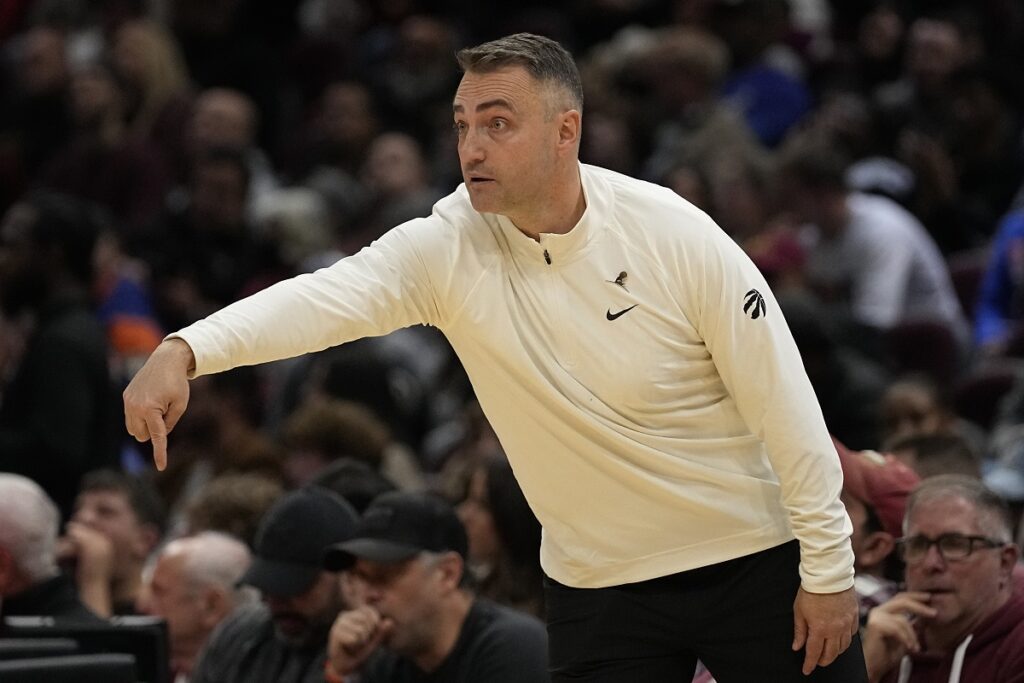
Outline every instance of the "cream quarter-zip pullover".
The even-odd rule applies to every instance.
[[[505,217],[475,212],[464,185],[435,205],[432,215],[397,226],[367,248],[329,267],[273,286],[177,333],[195,351],[197,375],[293,356],[419,323],[437,326],[452,344],[543,528],[541,563],[548,576],[571,587],[601,587],[640,581],[729,560],[800,539],[802,587],[811,592],[837,592],[853,586],[852,528],[840,500],[841,468],[793,339],[767,283],[739,247],[705,214],[669,190],[596,167],[580,165],[587,210],[571,232],[528,238]]]

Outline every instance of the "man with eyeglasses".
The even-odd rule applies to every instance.
[[[870,612],[862,643],[871,683],[979,682],[992,683],[1024,683],[1024,598],[1013,594],[1012,572],[1019,557],[1019,548],[1011,542],[1012,525],[1004,502],[975,478],[958,475],[945,475],[928,479],[915,490],[908,501],[904,536],[899,542],[899,550],[906,565],[906,591]]]

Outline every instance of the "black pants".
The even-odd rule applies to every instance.
[[[866,683],[867,679],[859,637],[827,668],[818,667],[810,677],[801,674],[805,651],[793,652],[793,604],[799,585],[799,547],[795,541],[768,550],[719,564],[634,584],[598,589],[573,589],[547,578],[545,585],[552,682],[583,681],[591,683],[690,683],[698,657],[720,683]]]

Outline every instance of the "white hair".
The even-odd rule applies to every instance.
[[[192,591],[210,587],[221,589],[231,595],[236,604],[249,601],[252,593],[236,586],[251,563],[251,553],[244,543],[231,535],[214,531],[205,531],[193,536],[179,538],[167,544],[160,555],[179,554],[185,555],[182,577]]]
[[[60,517],[57,507],[38,484],[24,476],[8,473],[0,473],[0,543],[11,555],[16,566],[35,584],[59,574],[56,559],[56,542],[59,529]]]

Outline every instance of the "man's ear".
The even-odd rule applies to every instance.
[[[869,567],[880,565],[895,549],[895,540],[893,536],[887,532],[883,531],[875,531],[868,535],[864,541],[860,550],[858,560],[858,564],[862,566]]]
[[[463,575],[466,569],[462,556],[455,552],[449,551],[440,559],[437,566],[442,575],[441,579],[442,585],[446,591],[456,590],[461,583]]]
[[[580,141],[581,133],[582,116],[578,110],[570,109],[559,114],[559,149],[564,148],[574,150],[578,147]]]
[[[201,613],[200,620],[203,627],[210,631],[225,618],[232,608],[232,602],[229,593],[225,590],[210,586],[204,589],[201,596]]]

